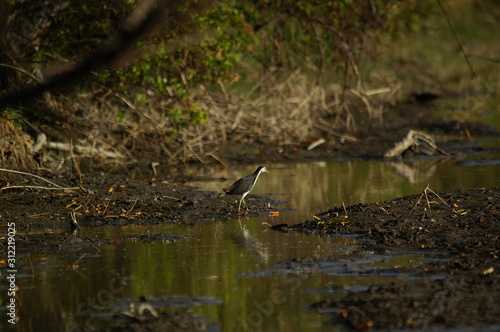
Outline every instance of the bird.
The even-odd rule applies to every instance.
[[[233,184],[229,187],[222,189],[228,195],[242,195],[239,203],[238,212],[240,212],[242,201],[248,209],[247,205],[244,201],[245,196],[252,190],[260,174],[263,172],[269,173],[265,166],[259,166],[253,174],[244,177],[238,180]]]

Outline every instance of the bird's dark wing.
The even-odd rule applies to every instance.
[[[223,189],[224,192],[229,195],[241,194],[243,194],[238,192],[238,189],[240,185],[243,181],[244,178],[240,179],[234,183],[229,187]]]

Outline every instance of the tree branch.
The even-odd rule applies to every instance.
[[[34,84],[22,90],[0,97],[0,107],[4,107],[10,105],[23,104],[39,96],[44,92],[49,90],[67,85],[74,82],[92,71],[98,70],[115,60],[122,54],[124,49],[128,47],[151,26],[156,23],[163,11],[161,10],[160,1],[154,0],[143,0],[128,17],[125,22],[115,35],[108,40],[104,45],[87,58],[79,62],[72,64],[61,70],[61,67],[55,69],[58,73],[48,78],[43,82]]]
[[[462,41],[455,28],[447,11],[444,7],[441,1],[442,0],[436,0],[441,10],[445,16],[450,27],[458,44],[465,59],[469,67],[472,74],[473,78],[477,76],[477,75],[470,61],[469,56]]]

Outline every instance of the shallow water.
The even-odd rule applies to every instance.
[[[346,236],[321,238],[296,232],[270,231],[264,224],[297,223],[335,206],[374,202],[420,193],[428,185],[435,191],[467,187],[485,187],[500,186],[500,164],[470,161],[499,159],[494,155],[483,155],[461,159],[415,162],[413,167],[377,161],[316,162],[266,165],[271,173],[262,175],[251,194],[271,196],[287,203],[274,208],[281,209],[279,216],[223,221],[207,221],[184,225],[163,225],[81,229],[79,235],[118,239],[129,235],[162,233],[180,235],[175,242],[164,243],[160,240],[153,243],[127,242],[72,251],[18,253],[18,269],[17,280],[20,321],[13,327],[19,331],[67,331],[98,327],[110,321],[113,313],[126,309],[133,298],[144,295],[158,308],[168,310],[191,310],[206,317],[212,330],[229,331],[242,330],[331,331],[332,327],[325,324],[325,318],[306,309],[309,304],[328,298],[341,296],[348,290],[364,290],[367,286],[406,281],[418,277],[387,272],[386,268],[416,264],[435,259],[445,259],[444,253],[400,252],[375,253],[359,251],[356,240]],[[239,177],[253,172],[257,165],[226,169],[218,167],[185,169],[187,173],[216,178],[228,178],[226,182],[208,181],[187,183],[201,189],[218,191]],[[322,257],[333,254],[333,259],[326,263],[289,264],[285,261],[307,257]]]
[[[464,158],[444,159],[416,161],[412,163],[356,160],[339,162],[316,162],[266,165],[270,173],[263,173],[251,194],[271,196],[288,203],[278,208],[296,209],[295,213],[289,213],[278,220],[291,224],[303,221],[317,213],[323,212],[335,206],[370,203],[421,193],[428,183],[432,190],[441,191],[462,188],[492,187],[500,185],[500,156],[495,154],[483,154]],[[203,169],[195,168],[186,170],[194,174],[210,177],[231,179],[224,182],[189,182],[189,184],[205,190],[220,191],[222,187],[229,185],[237,178],[252,173],[257,165],[234,167],[229,171],[225,169]],[[483,144],[500,146],[500,139],[491,139]]]

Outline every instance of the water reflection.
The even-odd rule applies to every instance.
[[[361,203],[371,203],[421,193],[428,184],[433,191],[449,190],[464,187],[487,187],[500,186],[499,165],[495,163],[477,163],[473,168],[459,167],[464,161],[480,158],[495,158],[494,154],[463,159],[457,165],[457,159],[431,160],[410,163],[375,161],[356,161],[335,162],[287,163],[267,165],[270,172],[265,179],[258,182],[249,197],[249,203],[252,195],[268,195],[287,202],[282,209],[296,209],[296,213],[273,219],[270,223],[286,222],[290,224],[303,221],[315,214],[343,204],[349,205]],[[233,179],[252,171],[255,165],[234,167],[229,170],[224,168],[193,168],[186,170],[199,176]],[[225,182],[203,181],[192,181],[187,184],[211,191],[219,191],[226,185],[230,184],[231,180]]]
[[[62,331],[80,327],[97,328],[132,299],[141,296],[151,298],[157,310],[169,310],[181,301],[198,305],[190,309],[204,316],[223,331],[232,331],[236,329],[295,330],[332,330],[323,324],[322,317],[302,309],[309,304],[320,301],[335,290],[361,288],[367,285],[407,281],[400,274],[378,273],[380,269],[396,265],[419,264],[428,257],[420,253],[397,253],[379,254],[360,252],[354,239],[342,236],[322,238],[295,232],[284,233],[270,230],[264,224],[297,223],[334,206],[381,201],[422,192],[428,183],[434,191],[466,187],[500,186],[499,165],[480,163],[472,167],[458,167],[455,160],[415,163],[416,171],[409,173],[398,166],[380,161],[322,162],[266,165],[271,173],[257,183],[251,194],[272,196],[286,202],[280,215],[220,222],[201,222],[188,225],[160,225],[119,228],[79,229],[79,235],[118,239],[139,234],[176,234],[175,241],[157,241],[150,243],[122,241],[106,246],[19,253],[18,293],[20,321],[12,328],[19,331],[51,330]],[[225,181],[200,181],[187,183],[206,190],[219,191],[235,179],[252,172],[256,165],[228,169],[193,167],[186,170],[199,177],[229,179]],[[289,260],[311,257],[319,261],[326,256],[334,258],[332,262],[290,265]]]
[[[386,163],[394,169],[395,173],[407,180],[410,184],[415,184],[419,182],[424,181],[429,178],[435,173],[438,166],[444,160],[436,160],[438,161],[418,162],[414,162],[392,161]]]

